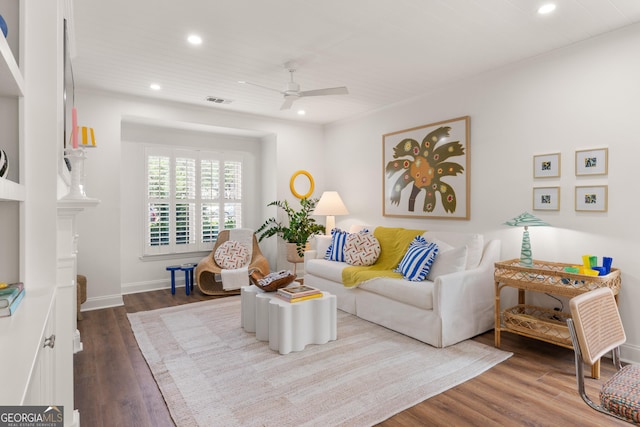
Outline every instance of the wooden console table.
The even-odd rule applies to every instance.
[[[620,270],[612,268],[610,274],[603,276],[591,276],[566,272],[563,268],[573,266],[568,264],[534,260],[533,267],[524,267],[519,264],[519,259],[495,262],[494,278],[495,282],[495,347],[499,348],[501,332],[506,331],[572,349],[573,347],[566,320],[571,317],[570,313],[562,312],[525,304],[525,291],[532,291],[570,298],[600,287],[608,287],[612,289],[617,303],[617,298],[621,285]],[[518,304],[512,308],[501,309],[500,292],[506,286],[518,289]],[[599,362],[592,366],[592,378],[599,378]]]

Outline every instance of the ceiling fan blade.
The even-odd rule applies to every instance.
[[[294,101],[295,100],[299,97],[295,96],[285,96],[285,100],[280,109],[281,110],[286,110],[291,108]]]
[[[332,88],[329,88],[313,90],[304,91],[300,92],[300,96],[312,96],[335,95],[343,95],[348,94],[348,89],[345,87],[336,87]]]
[[[265,86],[258,84],[245,81],[239,81],[239,83],[244,84],[246,84],[258,87],[269,90],[274,91],[280,93],[284,93],[280,90],[276,89]]]

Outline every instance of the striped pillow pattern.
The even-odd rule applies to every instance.
[[[398,266],[394,271],[402,274],[404,279],[415,282],[425,280],[434,261],[438,252],[438,248],[437,244],[428,242],[421,236],[416,236],[409,246],[407,251]]]
[[[349,234],[347,231],[343,231],[338,228],[334,228],[331,232],[332,237],[332,241],[326,251],[324,259],[332,261],[345,262],[344,251],[344,247],[346,239]]]

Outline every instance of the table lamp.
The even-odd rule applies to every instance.
[[[331,235],[331,231],[335,226],[335,215],[346,215],[349,213],[338,193],[335,191],[324,191],[312,214],[314,215],[326,215],[326,225],[325,230],[327,235]]]
[[[551,225],[541,220],[528,212],[525,212],[520,215],[504,223],[505,225],[514,226],[524,226],[520,260],[520,265],[526,267],[533,267],[532,251],[528,229],[529,226],[548,226]]]

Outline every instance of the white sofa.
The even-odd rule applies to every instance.
[[[355,287],[345,287],[342,282],[342,270],[349,265],[343,262],[324,260],[325,251],[331,242],[331,236],[315,236],[311,242],[311,250],[306,251],[304,261],[305,268],[304,283],[336,295],[338,308],[359,317],[409,336],[436,347],[446,347],[490,330],[494,325],[494,263],[500,259],[500,240],[490,240],[485,243],[482,235],[450,232],[427,232],[423,236],[429,241],[444,242],[453,253],[442,252],[437,255],[432,268],[432,273],[443,273],[422,282],[413,282],[400,278],[377,278],[360,284]],[[363,227],[351,228],[350,232],[355,232]],[[375,227],[366,227],[374,233]],[[455,252],[457,259],[452,261]],[[462,261],[459,254],[465,255]],[[448,265],[457,262],[457,266]]]

